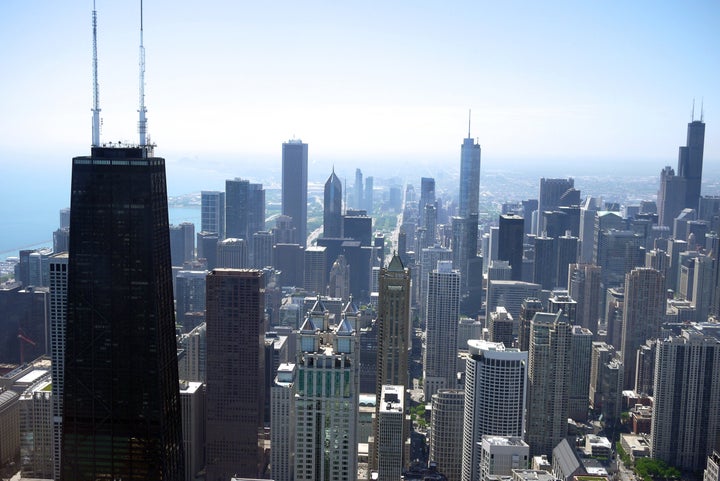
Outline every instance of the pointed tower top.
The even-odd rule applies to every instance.
[[[701,109],[700,118],[700,122],[703,122],[704,120],[704,96],[701,100]]]
[[[695,98],[693,98],[692,109],[691,117],[691,121],[694,121],[695,102]]]
[[[394,252],[393,256],[389,264],[387,269],[388,271],[397,272],[403,272],[404,270],[404,266],[401,259],[400,258],[397,254],[397,252]]]

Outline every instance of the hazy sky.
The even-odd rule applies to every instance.
[[[536,162],[602,159],[620,165],[633,161],[676,166],[677,147],[683,144],[694,96],[698,118],[703,96],[707,126],[705,165],[720,160],[720,88],[720,2],[714,1],[521,1],[456,1],[272,2],[145,0],[146,94],[150,135],[175,172],[193,173],[202,169],[245,176],[244,171],[262,166],[279,167],[280,143],[294,136],[309,143],[311,161],[349,172],[362,162],[382,163],[407,172],[407,161],[424,165],[441,162],[457,170],[460,143],[467,134],[468,109],[472,107],[472,134],[482,144],[484,168],[508,161]],[[91,1],[0,0],[0,166],[11,159],[30,167],[59,163],[69,170],[69,157],[88,153],[91,139]],[[104,141],[137,140],[139,6],[135,2],[98,0],[100,101]]]

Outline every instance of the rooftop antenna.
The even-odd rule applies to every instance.
[[[695,103],[695,98],[693,98],[692,110],[691,117],[691,121],[694,121],[694,117]]]
[[[704,96],[701,100],[701,106],[700,121],[703,122],[704,116]]]
[[[144,89],[145,59],[145,51],[143,43],[143,2],[140,0],[140,36],[139,59],[140,76],[139,81],[139,119],[138,123],[140,146],[146,146],[147,144],[146,138],[147,130],[147,125],[145,101]]]
[[[468,129],[468,138],[471,138],[471,109],[469,109]]]
[[[97,15],[95,7],[95,1],[93,1],[92,21],[93,41],[93,97],[92,120],[92,147],[97,147],[100,143],[100,116],[99,97],[98,74],[97,36]]]

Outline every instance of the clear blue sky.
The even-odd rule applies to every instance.
[[[309,143],[311,160],[351,171],[361,162],[396,163],[401,171],[409,159],[418,163],[447,162],[448,168],[457,168],[460,141],[467,133],[467,110],[472,107],[472,134],[483,146],[483,164],[499,166],[506,161],[534,163],[546,160],[603,160],[624,165],[627,161],[649,162],[658,173],[664,164],[676,166],[677,147],[683,143],[694,96],[698,118],[703,96],[707,126],[705,165],[720,160],[720,2],[714,1],[545,1],[251,2],[225,1],[145,0],[146,92],[150,134],[170,166],[190,176],[199,168],[243,176],[243,167],[279,163],[281,142],[295,136]],[[69,170],[69,157],[88,153],[91,136],[91,1],[1,0],[0,5],[0,167],[11,158],[29,167],[59,163]],[[139,2],[98,0],[102,141],[137,140]],[[228,169],[222,159],[236,159]]]

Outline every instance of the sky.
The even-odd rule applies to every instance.
[[[468,112],[471,108],[471,134],[483,147],[483,169],[511,167],[547,169],[547,175],[578,175],[583,167],[622,168],[638,164],[658,173],[664,165],[676,166],[678,145],[683,145],[695,98],[695,119],[704,104],[706,170],[720,161],[720,130],[714,127],[720,111],[720,1],[618,1],[487,1],[241,2],[234,0],[145,0],[144,5],[148,129],[158,154],[168,160],[169,194],[221,187],[220,180],[231,177],[262,178],[262,169],[279,173],[282,142],[295,137],[308,143],[312,170],[328,175],[331,166],[350,177],[357,166],[403,176],[432,175],[433,171],[458,168],[461,139],[468,135]],[[21,184],[36,175],[43,182],[69,183],[70,157],[89,153],[91,137],[92,75],[92,1],[0,0],[0,168],[6,183]],[[102,141],[137,141],[139,2],[97,0],[99,73]]]

